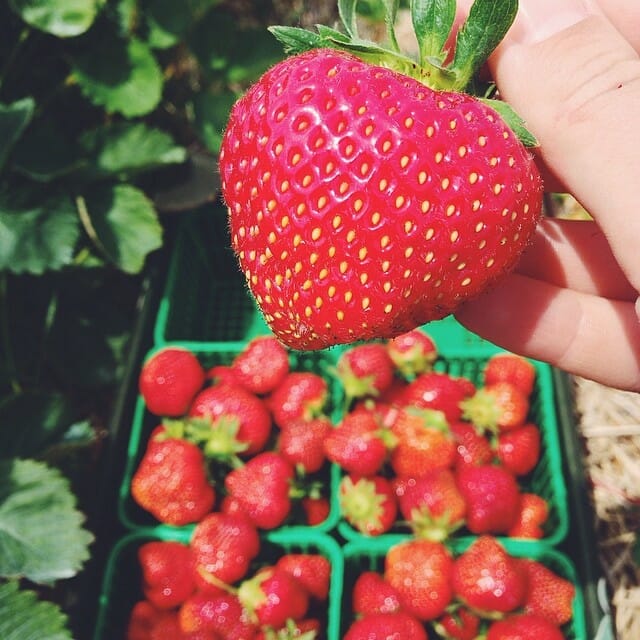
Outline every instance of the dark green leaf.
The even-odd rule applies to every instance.
[[[56,270],[72,262],[75,246],[80,234],[78,217],[72,202],[66,195],[53,194],[16,187],[9,192],[0,192],[0,270],[7,270],[17,273],[41,274],[48,270]]]
[[[13,10],[27,23],[40,30],[59,37],[74,37],[86,32],[93,23],[103,4],[103,0],[9,0]]]
[[[162,227],[159,222],[153,205],[143,192],[130,185],[98,185],[86,195],[79,208],[80,215],[87,233],[97,247],[109,260],[126,273],[139,273],[144,265],[148,253],[162,246]]]
[[[32,98],[28,97],[7,105],[0,103],[0,171],[2,170],[8,156],[17,140],[19,139],[26,127],[32,119],[35,107],[35,102]]]
[[[295,55],[312,49],[317,48],[321,45],[321,37],[317,34],[311,31],[302,28],[283,26],[273,26],[268,29],[283,46],[284,52],[288,55]]]
[[[178,2],[171,0],[146,0],[143,4],[143,15],[148,28],[147,43],[153,48],[165,49],[178,43],[190,25],[192,20],[191,8],[189,2],[184,1]]]
[[[194,124],[203,142],[210,151],[216,155],[219,151],[222,137],[228,118],[230,109],[238,97],[231,90],[218,93],[200,93],[195,95],[193,104],[195,117]]]
[[[81,144],[89,158],[90,165],[89,170],[97,175],[108,175],[119,176],[124,178],[163,166],[183,163],[186,159],[186,151],[183,147],[176,145],[169,134],[161,130],[152,128],[143,123],[122,122],[104,126],[87,132],[81,137]]]
[[[357,13],[357,0],[338,0],[338,9],[341,20],[347,33],[352,39],[358,39]]]
[[[3,457],[36,457],[48,446],[59,440],[73,422],[74,412],[68,399],[64,396],[54,393],[47,393],[43,392],[27,392],[9,396],[0,401],[0,447]]]
[[[500,100],[482,98],[482,101],[497,112],[505,122],[509,126],[524,145],[528,147],[534,147],[538,146],[538,142],[534,135],[527,129],[525,123],[522,119],[513,109],[510,105]]]
[[[457,76],[456,89],[462,89],[468,84],[472,77],[481,67],[503,38],[511,26],[516,15],[518,7],[518,0],[476,0],[471,8],[468,16],[457,36],[455,55],[452,67]]]
[[[17,581],[10,581],[0,585],[0,636],[5,640],[72,640],[72,636],[67,628],[67,617],[56,604],[46,601],[39,601],[36,593],[32,590],[20,589]]]
[[[163,88],[163,79],[162,72],[148,45],[136,39],[127,40],[112,38],[98,43],[82,56],[76,58],[73,64],[73,74],[84,94],[95,104],[104,107],[108,113],[119,113],[127,117],[133,117],[147,114],[157,107],[161,97]]]
[[[16,147],[12,157],[12,166],[15,170],[32,179],[41,182],[49,182],[70,173],[79,168],[82,162],[76,143],[65,137],[52,121],[47,120],[30,128]]]
[[[383,0],[385,11],[385,22],[388,39],[394,51],[399,52],[400,48],[395,33],[395,24],[397,19],[397,15],[399,7],[399,0]]]
[[[94,538],[83,527],[84,515],[76,509],[76,499],[69,486],[68,480],[56,470],[33,460],[8,459],[0,462],[0,575],[7,577],[25,577],[37,583],[49,583],[74,576],[89,557],[89,546]]]
[[[421,63],[430,58],[434,58],[442,62],[444,55],[444,48],[452,28],[456,12],[456,0],[411,0],[411,13],[413,26],[419,47]]]

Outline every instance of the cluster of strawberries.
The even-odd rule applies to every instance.
[[[140,392],[149,411],[162,419],[161,424],[154,429],[132,479],[131,494],[134,501],[161,522],[177,526],[198,522],[211,511],[242,512],[260,529],[267,530],[291,523],[293,516],[307,525],[318,524],[326,519],[330,511],[329,491],[324,480],[329,464],[322,451],[322,442],[332,428],[332,423],[322,412],[330,397],[329,382],[317,372],[291,370],[288,352],[274,336],[260,336],[251,341],[228,365],[218,365],[206,370],[194,352],[181,347],[166,347],[153,354],[143,365],[139,380]]]
[[[134,605],[128,623],[127,640],[277,640],[281,638],[317,637],[326,621],[325,609],[330,587],[331,565],[327,557],[319,553],[285,552],[268,563],[253,563],[261,552],[262,541],[255,526],[243,515],[211,512],[196,525],[188,544],[173,540],[152,540],[140,545],[138,552],[144,597]]]
[[[324,442],[328,458],[344,471],[338,494],[343,518],[359,533],[378,536],[391,530],[406,531],[407,527],[422,538],[443,540],[461,527],[473,535],[490,534],[532,539],[543,538],[550,507],[545,497],[522,489],[520,480],[532,473],[541,458],[541,429],[528,418],[537,371],[531,361],[513,354],[497,353],[489,358],[480,374],[482,381],[477,387],[470,378],[432,369],[438,351],[430,337],[418,328],[385,343],[369,343],[351,347],[341,354],[337,369],[344,384],[349,409]]]
[[[455,555],[442,543],[411,537],[389,547],[380,570],[367,570],[357,576],[351,594],[353,620],[342,640],[362,640],[374,638],[410,638],[414,640],[426,640],[433,635],[451,640],[475,640],[480,637],[489,640],[563,640],[562,626],[572,619],[575,590],[574,584],[538,560],[510,555],[495,536],[483,535],[475,539],[468,548]]]

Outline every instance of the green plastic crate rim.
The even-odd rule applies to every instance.
[[[135,503],[130,492],[131,480],[143,456],[151,431],[160,424],[161,419],[148,411],[142,398],[138,394],[127,448],[125,466],[119,488],[117,509],[120,522],[128,529],[148,528],[161,525],[154,517]],[[334,350],[304,353],[300,352],[290,352],[291,371],[310,371],[321,374],[330,381],[330,417],[335,421],[343,403],[342,390],[334,376],[329,375],[328,368],[334,366],[339,352]],[[325,531],[335,528],[339,517],[339,507],[331,497],[339,480],[339,470],[328,463],[319,473],[317,478],[326,483],[331,509],[326,519],[312,528]],[[240,350],[239,346],[230,345],[223,351],[220,345],[210,345],[198,344],[198,350],[193,350],[205,367],[229,364]],[[168,345],[155,346],[145,356],[145,360],[158,350]],[[191,346],[183,343],[175,343],[170,346]],[[305,524],[294,520],[291,525]],[[274,435],[278,433],[274,426]]]
[[[549,508],[549,517],[545,527],[544,543],[553,546],[557,545],[565,539],[569,528],[567,499],[567,489],[564,477],[554,390],[551,368],[547,365],[533,360],[537,374],[536,384],[531,397],[530,419],[539,426],[541,434],[541,455],[538,466],[527,476],[518,480],[523,491],[536,492],[548,501]],[[438,360],[435,365],[436,370],[448,372],[455,376],[466,376],[476,383],[480,382],[483,367],[488,357],[455,357],[445,360]],[[371,539],[360,533],[340,516],[337,529],[346,540]],[[474,537],[464,528],[453,534],[453,538]],[[404,533],[409,531],[405,525],[395,525],[390,533]],[[331,495],[334,502],[338,503],[338,495],[337,491]],[[340,508],[338,504],[335,508],[340,514]]]
[[[126,626],[132,606],[142,597],[140,572],[136,553],[139,547],[146,542],[154,540],[172,540],[188,544],[193,531],[193,526],[179,529],[164,526],[155,529],[131,532],[118,540],[109,554],[102,583],[95,629],[93,640],[114,640],[125,637]],[[329,559],[332,568],[328,603],[325,620],[327,640],[339,640],[340,612],[344,576],[342,550],[333,538],[324,533],[306,527],[303,531],[294,528],[270,532],[261,536],[261,550],[256,562],[260,564],[268,564],[287,552],[318,553]]]
[[[346,543],[342,548],[344,559],[344,577],[340,632],[344,635],[352,618],[351,596],[356,578],[362,571],[371,570],[382,572],[384,565],[384,558],[388,550],[394,545],[410,538],[410,536],[397,534],[362,540],[353,540]],[[546,566],[574,584],[575,588],[575,597],[573,603],[573,619],[562,628],[566,640],[587,640],[583,592],[578,580],[574,564],[565,554],[547,545],[526,543],[516,540],[500,540],[506,551],[516,557],[525,557],[540,561]],[[468,547],[475,538],[465,540],[451,541],[448,545],[455,557]]]
[[[172,254],[167,277],[154,325],[154,343],[158,345],[182,341],[198,351],[203,344],[210,349],[227,349],[231,346],[239,348],[257,335],[271,333],[250,294],[230,246],[226,210],[219,204],[186,216],[179,229],[176,245]],[[424,326],[425,330],[434,338],[444,356],[479,355],[493,351],[496,347],[463,327],[452,316]]]

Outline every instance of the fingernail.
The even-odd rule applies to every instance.
[[[518,14],[511,38],[521,44],[534,44],[550,37],[596,13],[593,2],[577,0],[521,0]]]

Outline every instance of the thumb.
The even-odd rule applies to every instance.
[[[502,96],[523,118],[540,143],[540,153],[545,164],[597,220],[627,277],[636,289],[640,290],[637,249],[640,238],[640,216],[636,215],[638,202],[635,184],[640,177],[640,128],[635,125],[640,107],[640,60],[634,48],[592,2],[575,0],[521,0],[517,19],[504,41],[489,60],[491,71]],[[472,4],[462,0],[461,5]]]

